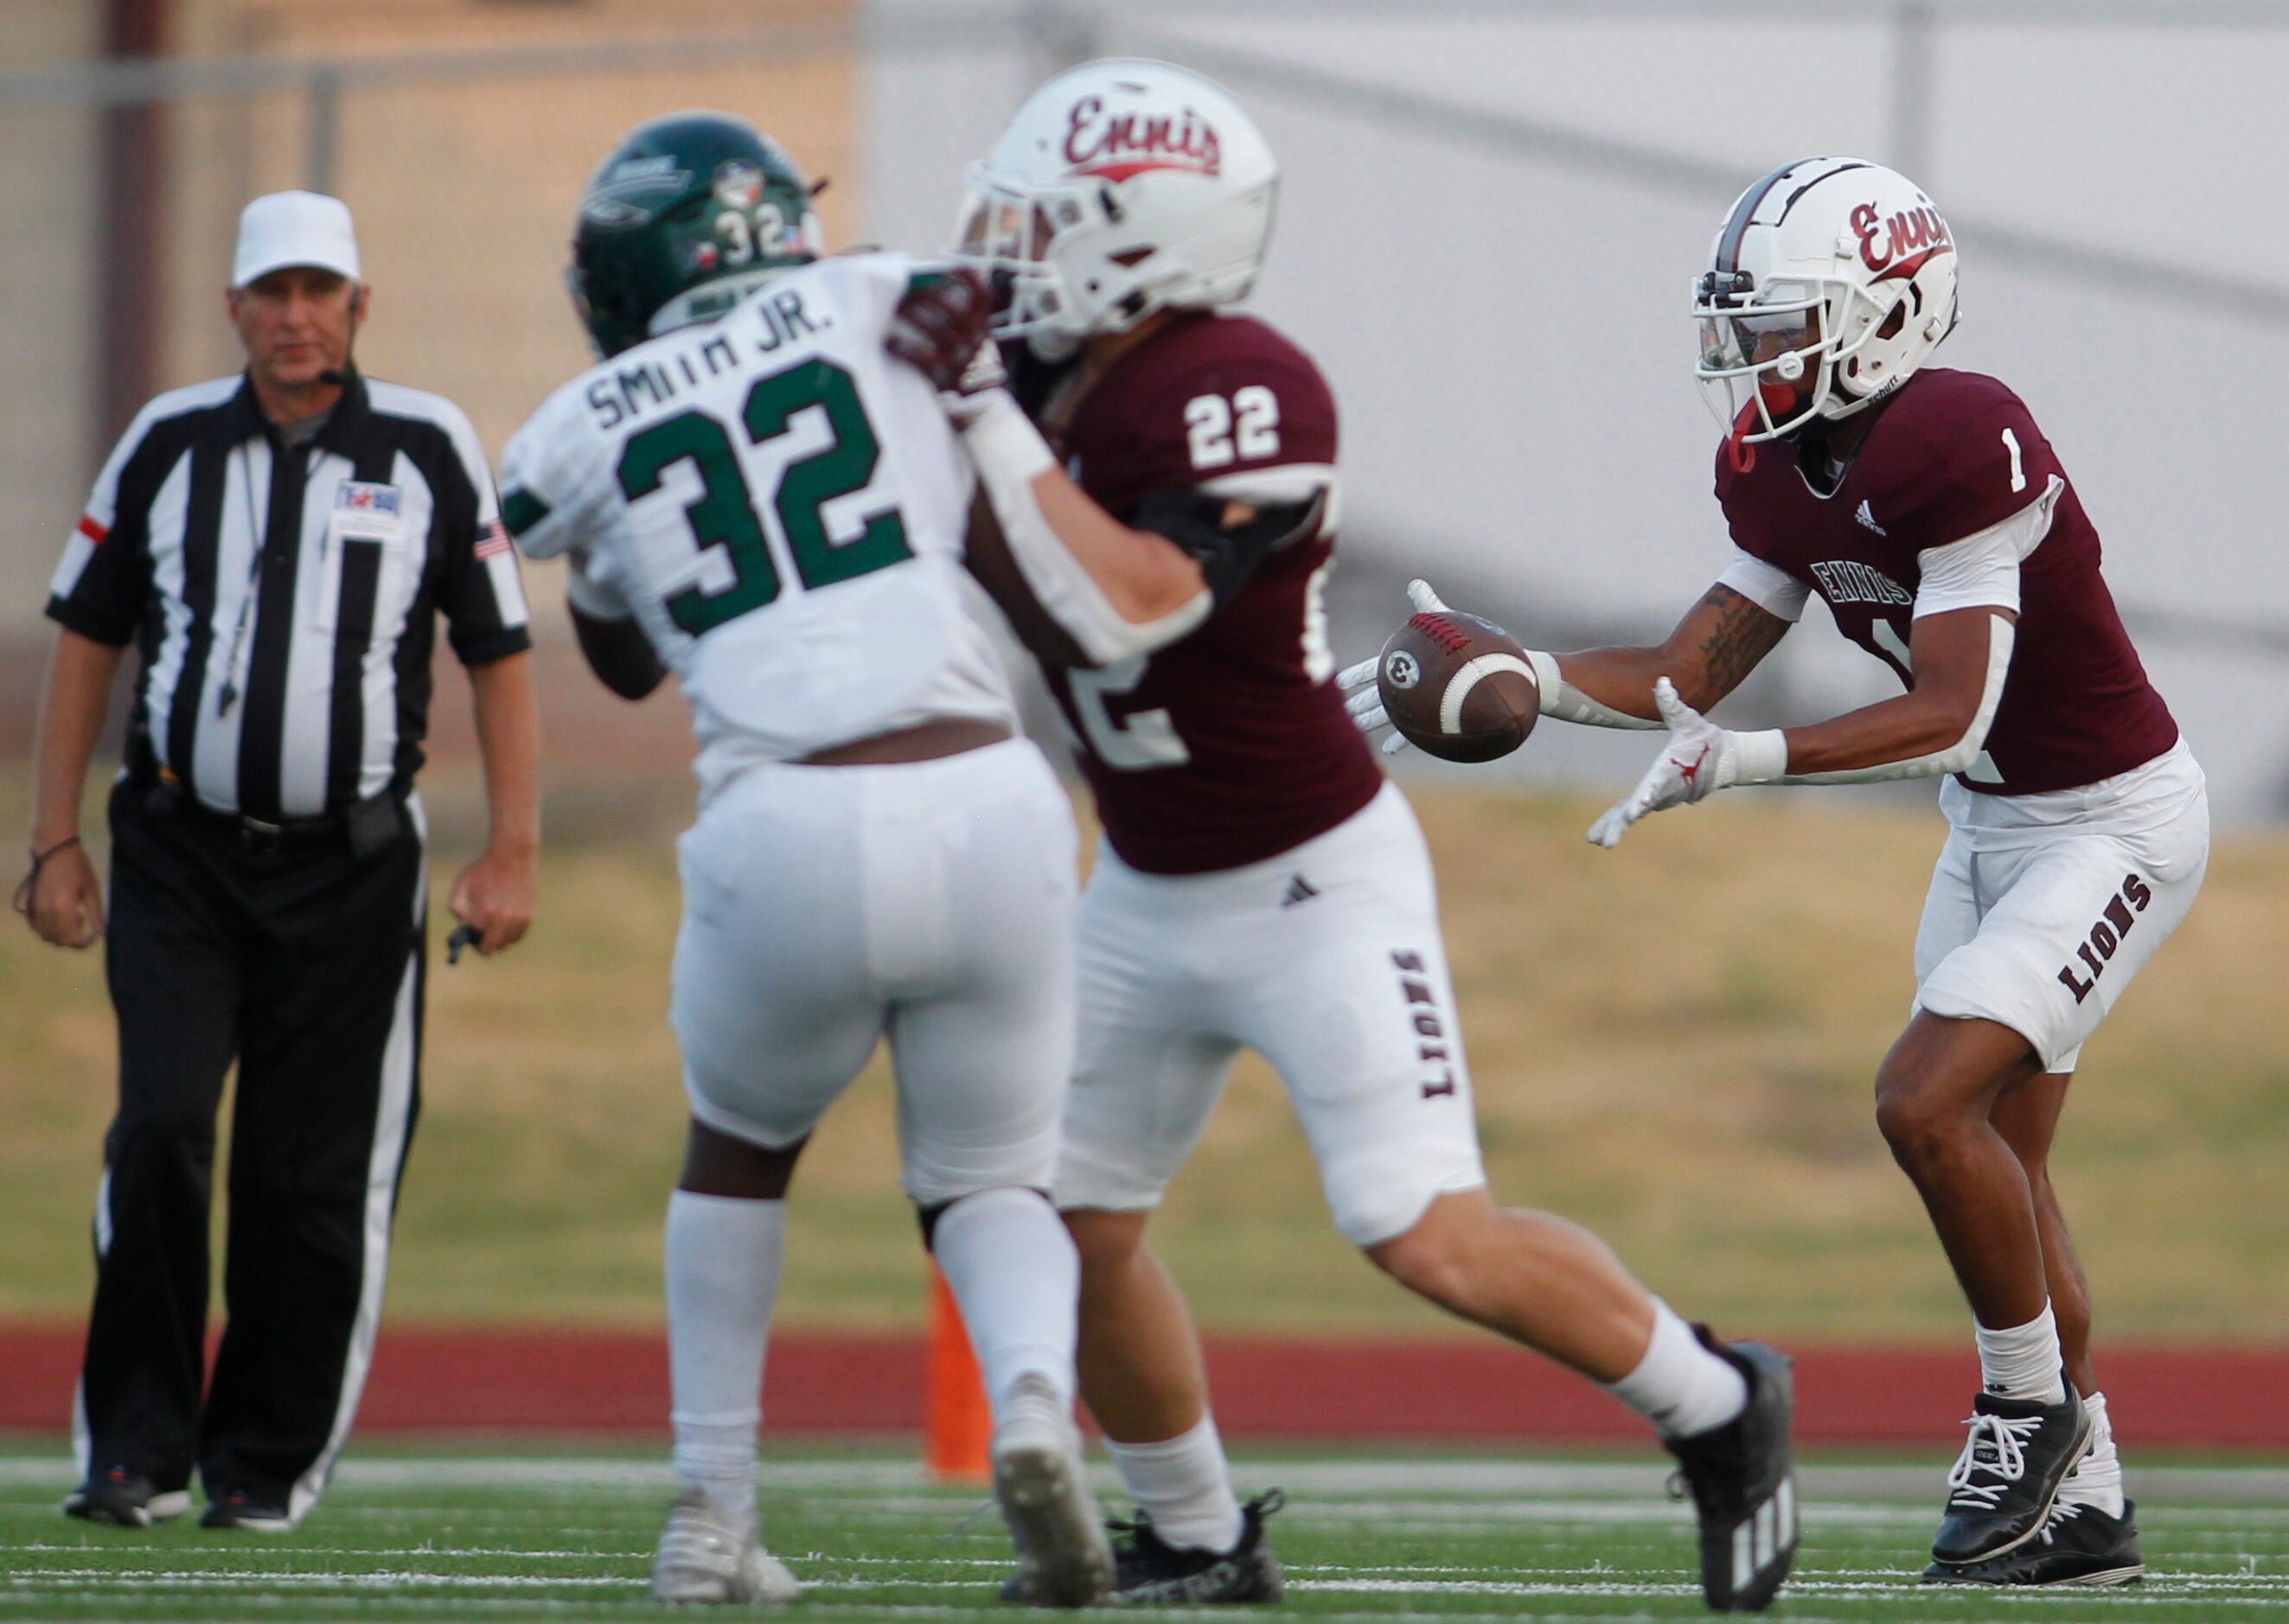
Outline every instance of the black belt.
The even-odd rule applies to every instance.
[[[126,763],[130,785],[144,795],[144,806],[154,814],[179,817],[228,837],[246,851],[268,855],[347,848],[359,857],[369,856],[390,845],[406,829],[405,791],[395,783],[379,794],[336,811],[312,817],[271,821],[205,806],[177,776],[159,765],[145,740],[132,740]]]
[[[348,844],[348,820],[343,814],[330,814],[316,817],[272,822],[210,808],[176,785],[162,785],[154,808],[230,837],[244,850],[266,855],[341,848]]]

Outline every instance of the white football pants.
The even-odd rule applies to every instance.
[[[1069,801],[1040,751],[1018,739],[933,761],[869,766],[758,765],[722,786],[678,845],[685,904],[674,972],[673,1024],[681,1045],[692,1115],[712,1129],[770,1149],[803,1139],[887,1036],[897,1081],[905,1189],[919,1204],[939,1204],[996,1185],[1049,1186],[1072,1053],[1076,836]]]
[[[1080,930],[1081,1021],[1075,1074],[1054,1193],[1060,1208],[1150,1209],[1200,1139],[1240,1047],[1255,1047],[1278,1070],[1315,1156],[1336,1226],[1355,1246],[1371,1246],[1407,1232],[1438,1196],[1484,1185],[1470,1080],[1440,935],[1431,859],[1412,809],[1395,785],[1344,824],[1272,859],[1234,869],[1184,877],[1139,873],[1103,848],[1082,905]]]
[[[2070,791],[2010,797],[1975,794],[1950,780],[1941,796],[1954,826],[1936,866],[1917,940],[1918,1007],[1944,1017],[1991,1019],[2024,1035],[2051,1073],[2073,1071],[2080,1047],[2107,1015],[2129,982],[2189,913],[2206,872],[2210,834],[2205,779],[2182,740],[2172,751],[2128,773]]]

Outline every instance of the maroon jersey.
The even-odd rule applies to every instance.
[[[1332,530],[1280,551],[1208,622],[1170,648],[1099,671],[1047,669],[1113,849],[1132,868],[1166,875],[1211,872],[1268,859],[1345,821],[1379,792],[1383,775],[1335,687],[1320,593],[1332,562]],[[1080,402],[1058,448],[1079,485],[1114,516],[1127,519],[1149,492],[1196,487],[1259,504],[1300,501],[1335,479],[1337,412],[1317,365],[1273,329],[1248,316],[1203,314],[1177,320],[1118,358]]]
[[[2145,673],[2101,574],[2101,544],[2058,460],[2022,402],[1998,380],[1974,373],[1928,368],[1918,372],[1888,403],[1831,495],[1819,496],[1806,479],[1794,445],[1767,442],[1745,474],[1720,450],[1715,490],[1739,547],[1807,585],[1828,603],[1842,633],[1911,681],[1908,649],[1922,552],[1961,540],[2003,521],[2040,498],[2054,478],[2063,484],[2046,536],[2021,565],[2019,617],[2009,673],[1985,744],[1986,763],[1960,777],[1968,790],[2021,795],[2077,787],[2134,768],[2170,748],[2179,736],[2175,722]]]

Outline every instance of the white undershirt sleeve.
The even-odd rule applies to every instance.
[[[1733,561],[1716,583],[1737,593],[1778,617],[1794,624],[1801,618],[1809,599],[1810,585],[1736,546]]]
[[[1979,759],[2005,687],[2015,639],[2015,624],[2000,614],[1990,616],[1990,647],[1984,686],[1975,712],[1962,737],[1944,750],[1912,759],[1857,768],[1807,774],[1789,774],[1781,781],[1795,784],[1832,784],[1878,782],[1967,772]]]
[[[1912,612],[1915,617],[1977,607],[2000,608],[2016,613],[2020,607],[2019,565],[2040,545],[2050,527],[2055,505],[2064,489],[2064,481],[2054,475],[2041,498],[1999,523],[1955,542],[1919,552],[1920,581]]]
[[[1539,712],[1567,722],[1627,730],[1659,729],[1665,724],[1655,719],[1642,718],[1614,710],[1564,681],[1557,657],[1543,650],[1524,651],[1537,683]]]
[[[1527,650],[1526,657],[1536,677],[1540,713],[1576,724],[1629,730],[1653,730],[1664,726],[1661,721],[1615,711],[1564,681],[1557,657],[1542,650]],[[1717,583],[1744,596],[1777,617],[1794,624],[1801,617],[1808,600],[1809,585],[1736,546],[1734,560]]]
[[[1108,665],[1168,646],[1206,620],[1213,604],[1206,587],[1180,609],[1148,622],[1129,622],[1113,606],[1081,562],[1066,547],[1039,507],[1031,487],[1035,477],[1057,466],[1043,440],[1007,394],[990,403],[961,434],[1013,559],[1036,601],[1095,666]]]

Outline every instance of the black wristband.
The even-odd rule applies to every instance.
[[[81,844],[81,837],[76,834],[58,842],[44,851],[35,848],[29,850],[29,868],[11,898],[12,909],[29,919],[31,896],[38,876],[46,863],[63,850]]]

